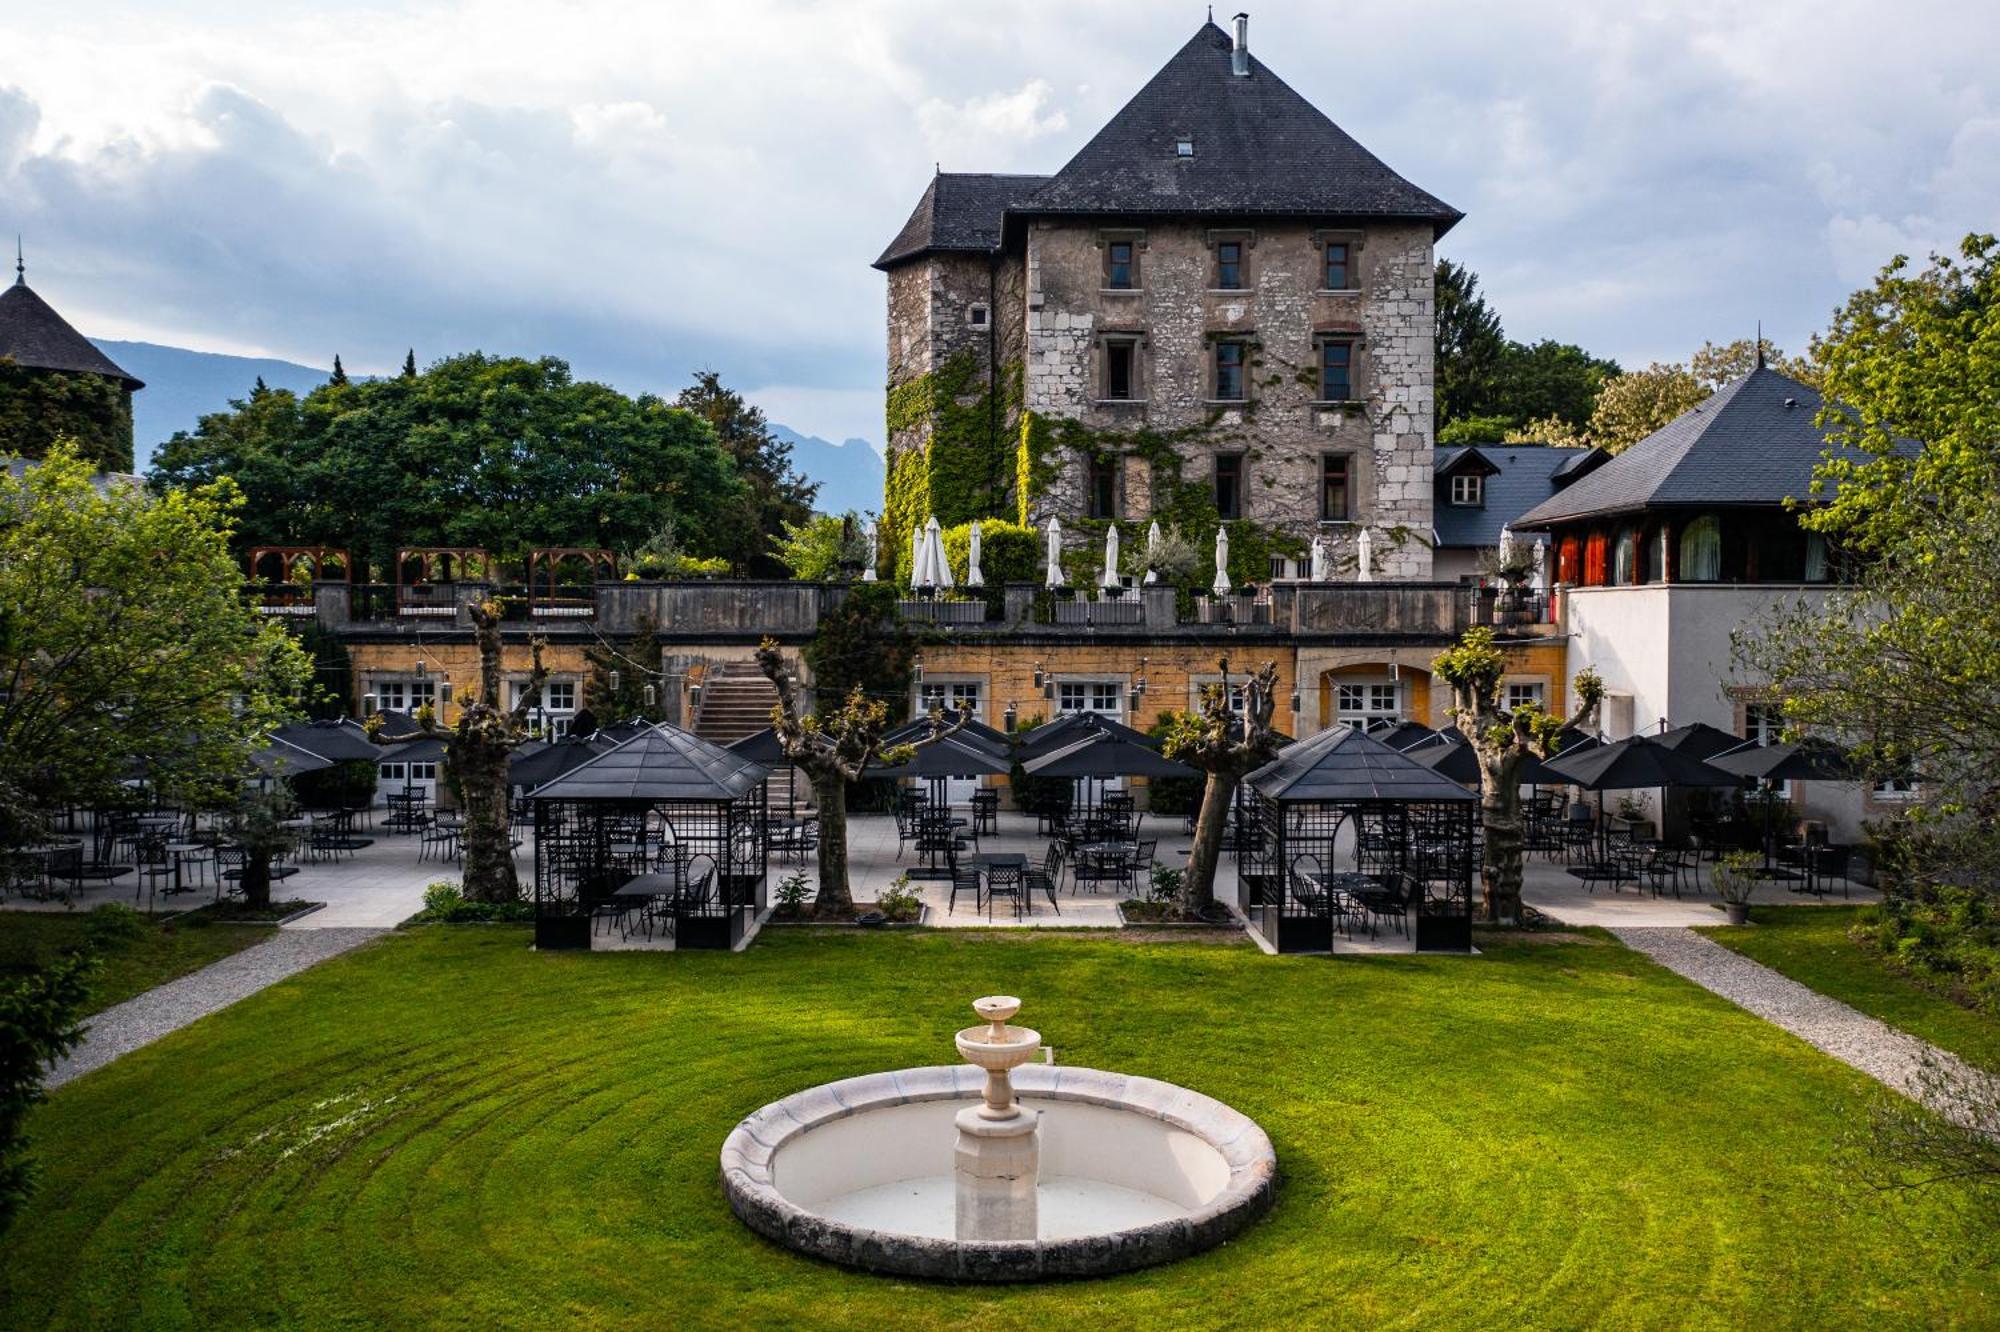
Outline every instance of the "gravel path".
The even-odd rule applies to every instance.
[[[88,1019],[86,1037],[70,1055],[55,1065],[45,1083],[54,1088],[318,963],[382,935],[385,930],[362,928],[326,928],[310,930],[280,930],[268,941],[243,950],[108,1009]]]
[[[1669,969],[1796,1036],[1894,1090],[1921,1101],[1948,1118],[1964,1123],[1974,1116],[1956,1095],[1940,1094],[1937,1080],[1920,1077],[1926,1064],[1961,1089],[1985,1084],[1989,1098],[2000,1097],[2000,1080],[1975,1069],[1953,1055],[1788,978],[1689,929],[1629,927],[1612,930],[1621,941]]]

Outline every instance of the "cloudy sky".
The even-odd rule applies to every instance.
[[[461,350],[557,354],[627,390],[673,390],[695,366],[715,367],[793,428],[834,438],[881,438],[883,279],[867,266],[901,224],[933,169],[1053,172],[1201,24],[1204,5],[1062,0],[731,0],[707,6],[604,0],[439,0],[435,3],[14,1],[0,10],[0,229],[26,233],[31,280],[89,334],[378,369]],[[1683,357],[1705,338],[1745,337],[1758,317],[1783,347],[1798,348],[1842,297],[1898,250],[1921,254],[2000,219],[2000,4],[1911,0],[1893,8],[1839,0],[1619,3],[1257,4],[1250,44],[1274,69],[1392,166],[1469,214],[1441,249],[1479,272],[1513,337],[1570,339],[1628,364]]]

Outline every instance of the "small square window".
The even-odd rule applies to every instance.
[[[1510,712],[1528,708],[1545,712],[1545,686],[1539,682],[1515,682],[1505,685],[1505,706]]]
[[[988,326],[990,321],[990,312],[988,307],[984,305],[972,305],[968,312],[968,324],[974,328],[984,328]]]
[[[1181,158],[1191,158],[1194,154],[1194,145],[1192,139],[1179,139],[1176,145],[1176,155]]]
[[[1215,344],[1215,398],[1224,401],[1241,401],[1245,399],[1245,344],[1237,341],[1222,341]]]
[[[1478,475],[1456,475],[1451,477],[1450,494],[1450,502],[1454,507],[1483,507],[1483,484],[1485,477]]]
[[[1230,520],[1243,517],[1242,487],[1244,455],[1233,454],[1217,454],[1214,461],[1214,498],[1219,517]]]
[[[1130,241],[1111,241],[1106,246],[1106,270],[1105,283],[1108,288],[1122,290],[1134,289],[1136,285],[1136,266],[1134,262],[1134,244]]]

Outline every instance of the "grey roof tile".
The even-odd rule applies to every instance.
[[[0,357],[22,367],[71,373],[89,373],[118,379],[131,389],[144,388],[143,383],[120,368],[74,328],[23,281],[18,280],[0,293]]]
[[[1525,514],[1516,526],[1536,526],[1657,507],[1772,506],[1810,497],[1812,479],[1829,446],[1816,418],[1824,402],[1814,388],[1768,367],[1758,367]],[[1904,442],[1910,452],[1920,446]]]
[[[1045,215],[1277,216],[1424,221],[1440,236],[1463,214],[1396,174],[1252,55],[1247,77],[1232,74],[1230,34],[1207,22],[1054,177],[938,174],[908,221],[873,266],[885,269],[934,250],[988,252],[1000,246],[1006,218]],[[1193,143],[1192,157],[1177,155],[1181,139]]]

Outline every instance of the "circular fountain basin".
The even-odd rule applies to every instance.
[[[971,1065],[900,1070],[824,1084],[762,1108],[734,1129],[722,1149],[722,1183],[734,1211],[751,1228],[782,1245],[832,1261],[886,1273],[975,1281],[1018,1281],[1106,1274],[1176,1260],[1231,1238],[1270,1206],[1275,1182],[1275,1157],[1269,1139],[1252,1120],[1219,1101],[1165,1082],[1084,1068],[1033,1064],[1013,1070],[1012,1084],[1022,1108],[1042,1112],[1038,1234],[1035,1240],[961,1241],[955,1238],[954,1117],[979,1101],[985,1078]]]

